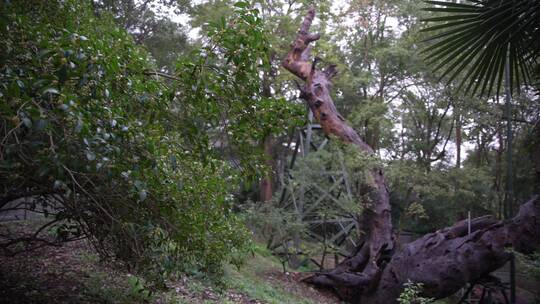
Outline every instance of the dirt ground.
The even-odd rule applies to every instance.
[[[88,244],[83,240],[68,243],[60,247],[44,247],[10,257],[0,254],[0,304],[77,303],[228,303],[339,303],[334,296],[326,292],[322,292],[300,282],[303,274],[291,272],[283,273],[278,265],[260,256],[247,261],[246,266],[240,270],[232,270],[230,287],[220,288],[186,277],[168,282],[166,290],[148,290],[137,282],[137,277],[109,263],[101,261]],[[24,222],[19,224],[8,224],[20,232],[30,228]],[[0,223],[0,229],[5,228],[6,223]]]

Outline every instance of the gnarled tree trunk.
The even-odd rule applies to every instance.
[[[468,234],[468,224],[466,220],[459,222],[453,226],[427,235],[407,245],[394,255],[384,270],[376,288],[372,293],[365,295],[362,303],[392,303],[391,299],[396,299],[407,281],[424,283],[424,292],[426,296],[437,298],[448,297],[463,287],[466,283],[478,281],[507,262],[511,254],[507,249],[511,248],[520,252],[529,253],[540,245],[540,200],[537,195],[520,208],[519,212],[513,219],[506,221],[498,221],[489,216],[477,218],[471,221],[471,235]]]
[[[371,171],[374,183],[370,188],[370,207],[365,209],[362,215],[362,225],[366,234],[355,255],[345,260],[333,270],[316,274],[306,279],[308,283],[334,289],[340,297],[354,303],[394,303],[408,280],[425,284],[425,295],[439,298],[449,296],[467,283],[482,278],[505,263],[509,256],[505,248],[511,246],[520,251],[527,251],[539,245],[540,225],[540,200],[536,197],[523,206],[515,218],[507,222],[499,222],[489,217],[481,217],[472,221],[472,233],[467,235],[467,222],[460,222],[453,226],[425,236],[395,252],[390,211],[389,195],[385,179],[381,167]],[[373,149],[348,125],[343,117],[338,113],[330,95],[332,77],[336,75],[335,66],[317,69],[317,58],[310,62],[310,43],[319,39],[320,35],[308,32],[315,15],[314,9],[309,9],[290,51],[282,63],[284,67],[302,80],[304,84],[300,86],[301,96],[307,103],[326,134],[335,136],[347,143],[353,144],[366,153],[373,153]]]
[[[389,194],[384,176],[381,169],[374,169],[371,173],[374,183],[370,190],[370,199],[371,205],[363,214],[363,226],[367,236],[355,257],[344,260],[334,271],[309,278],[309,282],[319,285],[339,288],[343,298],[355,298],[381,274],[381,266],[394,246],[390,209]],[[309,62],[310,48],[309,43],[319,39],[320,35],[308,33],[315,14],[314,9],[310,9],[302,24],[291,50],[283,62],[283,66],[306,83],[301,87],[301,97],[305,99],[326,134],[336,136],[342,141],[356,145],[361,150],[368,153],[373,153],[373,149],[361,139],[357,132],[349,126],[338,112],[330,96],[331,84],[331,78],[336,75],[335,66],[330,66],[323,70],[316,69],[317,58],[313,62]]]

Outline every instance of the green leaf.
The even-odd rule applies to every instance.
[[[144,190],[140,190],[139,193],[139,200],[142,202],[146,200],[147,196],[147,194],[148,194],[146,190],[142,189]]]
[[[46,95],[51,94],[51,95],[53,94],[58,95],[61,93],[57,90],[59,89],[54,88],[50,87],[52,88],[48,88],[42,91],[44,92],[41,94]]]
[[[135,186],[137,190],[142,190],[145,186],[144,182],[143,182],[139,180],[135,180],[134,182],[134,186]]]
[[[92,161],[96,159],[96,155],[90,151],[87,151],[86,154],[86,158],[90,161]]]
[[[233,5],[236,7],[241,8],[245,8],[249,7],[249,3],[241,1],[239,2],[237,2]]]
[[[84,124],[82,120],[78,119],[74,130],[76,134],[77,133],[80,133],[82,131]]]

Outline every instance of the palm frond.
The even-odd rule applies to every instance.
[[[423,42],[431,44],[424,49],[428,64],[435,65],[434,71],[441,70],[441,79],[445,78],[450,82],[461,76],[458,88],[464,88],[465,92],[474,94],[480,90],[481,95],[490,95],[494,92],[500,93],[503,82],[505,65],[508,58],[512,92],[524,84],[532,84],[531,71],[533,66],[537,63],[540,52],[540,0],[470,0],[465,3],[458,3],[442,1],[424,1],[431,6],[423,10],[444,15],[427,18],[422,21],[434,24],[421,31],[434,33]]]

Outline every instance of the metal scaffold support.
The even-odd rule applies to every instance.
[[[279,196],[278,206],[294,213],[298,224],[306,228],[302,237],[298,234],[293,236],[292,240],[293,256],[291,266],[296,267],[309,260],[322,269],[325,265],[327,256],[333,256],[335,265],[339,262],[340,257],[348,257],[357,245],[352,234],[358,232],[358,218],[343,206],[343,202],[353,200],[350,182],[343,159],[336,156],[334,160],[339,170],[317,172],[329,182],[322,184],[299,178],[295,174],[294,169],[298,161],[304,159],[311,153],[322,151],[330,141],[323,133],[320,125],[313,123],[313,113],[309,111],[307,124],[296,132],[294,139],[290,141],[287,148],[291,153],[280,177],[281,189]],[[316,256],[311,256],[302,250],[302,243],[320,244],[324,247],[323,253]],[[276,247],[289,245],[281,244]],[[332,210],[331,214],[326,210]]]

